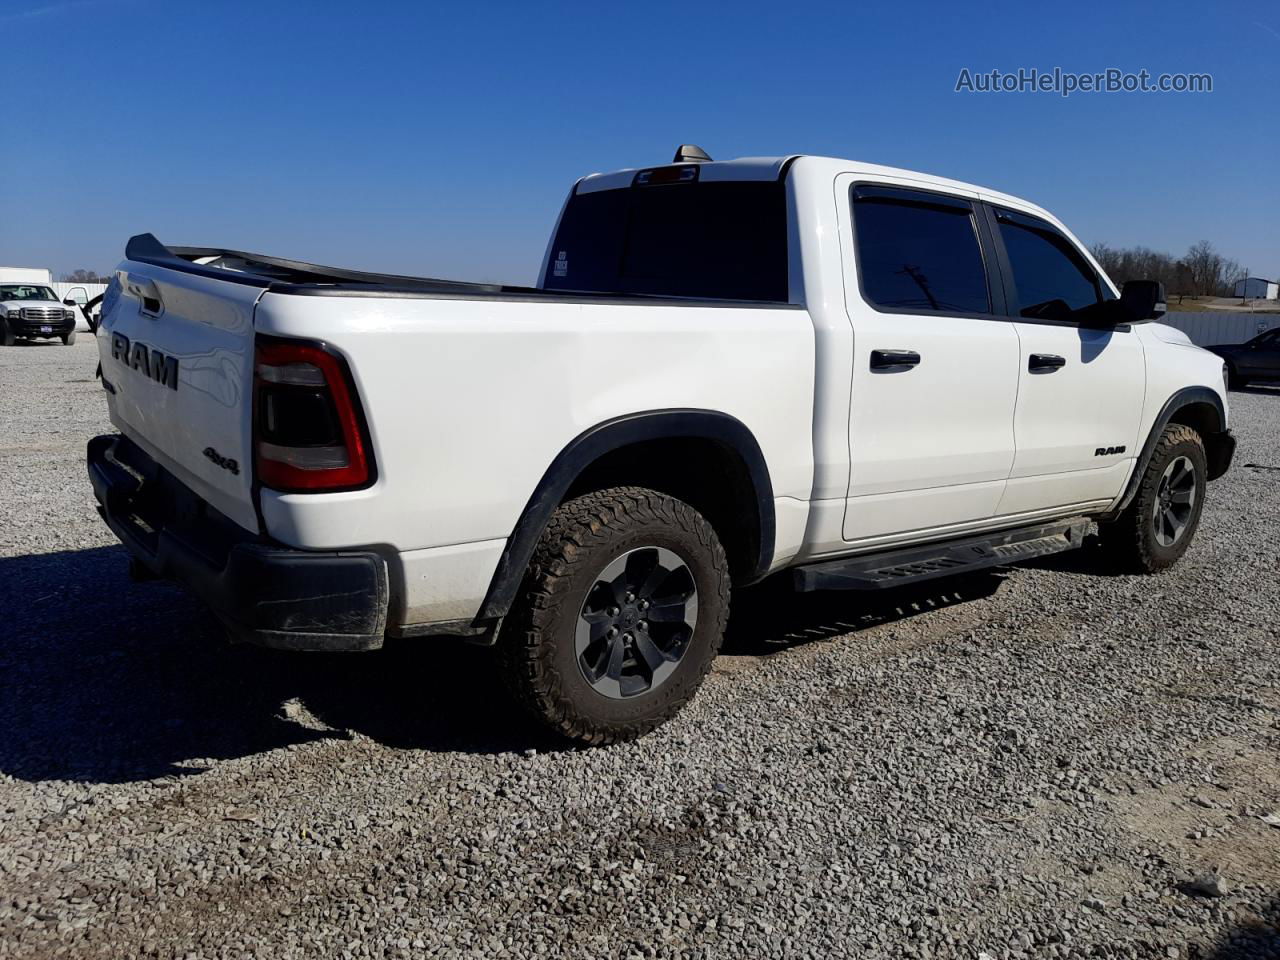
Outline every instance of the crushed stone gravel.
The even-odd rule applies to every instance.
[[[96,516],[82,461],[86,439],[109,429],[89,336],[75,344],[0,348],[0,917],[0,957],[916,957],[1080,957],[1239,958],[1280,956],[1280,641],[1280,390],[1255,389],[1231,395],[1239,451],[1233,472],[1211,485],[1201,528],[1189,555],[1163,576],[1102,575],[1090,550],[875,598],[846,594],[791,596],[777,583],[737,595],[727,644],[702,692],[677,720],[636,743],[584,751],[551,740],[511,707],[493,676],[487,651],[448,643],[405,642],[373,655],[292,655],[226,645],[203,609],[174,585],[129,582],[124,552]]]

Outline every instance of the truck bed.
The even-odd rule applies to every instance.
[[[126,259],[191,274],[263,288],[275,293],[314,296],[358,296],[481,299],[552,302],[716,305],[743,306],[744,300],[672,297],[620,292],[606,293],[583,291],[547,290],[543,288],[364,272],[218,247],[166,246],[151,233],[133,236],[126,245]],[[750,306],[799,307],[795,304],[750,302]]]
[[[479,610],[517,522],[559,456],[577,438],[640,413],[713,414],[735,422],[770,466],[770,491],[781,548],[763,562],[795,549],[813,485],[814,330],[810,316],[797,304],[569,292],[361,273],[216,248],[169,248],[145,234],[131,241],[97,339],[113,425],[173,479],[251,536],[305,552],[370,549],[385,557],[392,572],[387,628],[472,618]],[[316,494],[258,484],[254,394],[258,353],[278,342],[308,343],[341,360],[346,385],[360,403],[355,419],[371,466],[366,480],[354,488]]]

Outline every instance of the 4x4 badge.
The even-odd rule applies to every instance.
[[[239,465],[236,459],[224,457],[211,447],[206,447],[201,453],[213,463],[218,466],[229,471],[234,475],[239,475]]]

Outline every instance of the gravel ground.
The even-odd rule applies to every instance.
[[[679,719],[638,743],[597,750],[565,749],[522,720],[493,682],[486,650],[423,642],[344,659],[226,647],[200,607],[171,585],[129,583],[123,552],[96,517],[82,465],[84,440],[107,427],[91,342],[0,350],[0,578],[4,599],[0,675],[0,956],[389,957],[447,956],[700,957],[1280,957],[1280,661],[1276,660],[1280,586],[1280,390],[1233,394],[1233,422],[1241,443],[1234,471],[1213,485],[1197,542],[1176,569],[1152,579],[1098,575],[1088,552],[869,601],[855,595],[788,597],[768,587],[738,597],[728,644],[703,692]]]

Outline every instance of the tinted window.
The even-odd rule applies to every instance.
[[[929,194],[898,190],[870,191],[855,187],[853,206],[859,274],[863,294],[875,306],[924,312],[987,313],[990,305],[983,261],[971,207],[965,201],[931,200]]]
[[[1029,318],[1070,319],[1073,311],[1099,302],[1102,297],[1095,273],[1068,240],[1047,224],[1026,217],[1001,213],[998,218],[1000,230],[1011,266],[1015,288],[1014,305],[1016,314]]]
[[[740,181],[637,186],[572,196],[567,206],[552,247],[544,286],[549,289],[785,303],[788,299],[788,269],[786,201],[783,183]]]

